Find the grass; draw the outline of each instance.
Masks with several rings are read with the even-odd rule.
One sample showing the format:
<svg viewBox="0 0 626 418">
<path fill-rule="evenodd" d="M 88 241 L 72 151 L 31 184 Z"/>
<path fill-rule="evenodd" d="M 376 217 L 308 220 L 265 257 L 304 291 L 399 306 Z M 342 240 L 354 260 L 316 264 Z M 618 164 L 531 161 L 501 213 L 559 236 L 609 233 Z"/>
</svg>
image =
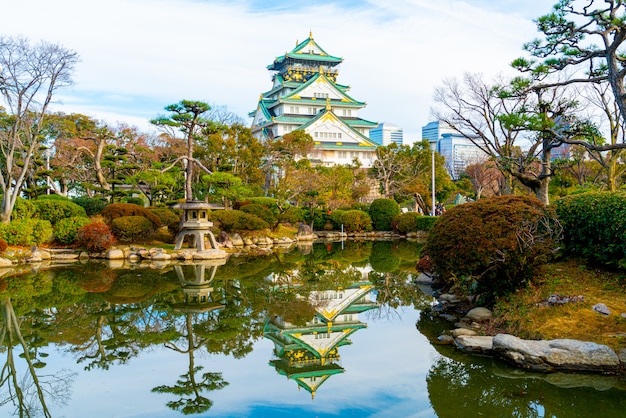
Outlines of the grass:
<svg viewBox="0 0 626 418">
<path fill-rule="evenodd" d="M 504 332 L 530 339 L 554 339 L 567 338 L 604 344 L 618 352 L 626 347 L 626 319 L 620 315 L 626 312 L 626 273 L 609 271 L 588 267 L 581 260 L 569 259 L 544 265 L 532 284 L 528 287 L 497 301 L 494 310 L 496 318 L 489 333 Z M 539 303 L 545 301 L 553 294 L 564 296 L 584 296 L 584 301 L 563 305 L 543 306 Z M 597 303 L 604 303 L 612 313 L 608 316 L 601 315 L 591 308 Z"/>
</svg>

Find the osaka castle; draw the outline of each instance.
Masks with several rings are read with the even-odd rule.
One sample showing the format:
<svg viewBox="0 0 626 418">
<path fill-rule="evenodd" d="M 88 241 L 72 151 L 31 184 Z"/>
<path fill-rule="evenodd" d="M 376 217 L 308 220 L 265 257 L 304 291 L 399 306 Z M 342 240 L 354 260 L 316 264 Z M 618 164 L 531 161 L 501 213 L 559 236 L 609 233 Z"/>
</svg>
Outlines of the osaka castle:
<svg viewBox="0 0 626 418">
<path fill-rule="evenodd" d="M 342 58 L 330 55 L 318 45 L 310 34 L 307 40 L 296 44 L 294 49 L 278 57 L 267 68 L 271 72 L 272 86 L 270 90 L 261 94 L 255 111 L 248 114 L 253 118 L 252 127 L 253 135 L 262 141 L 270 141 L 296 130 L 303 130 L 313 138 L 315 145 L 313 150 L 307 157 L 312 163 L 330 166 L 337 164 L 350 164 L 356 157 L 363 168 L 369 168 L 374 160 L 377 144 L 369 139 L 369 131 L 379 124 L 358 117 L 358 111 L 366 106 L 365 102 L 357 101 L 348 94 L 349 86 L 336 83 Z"/>
</svg>

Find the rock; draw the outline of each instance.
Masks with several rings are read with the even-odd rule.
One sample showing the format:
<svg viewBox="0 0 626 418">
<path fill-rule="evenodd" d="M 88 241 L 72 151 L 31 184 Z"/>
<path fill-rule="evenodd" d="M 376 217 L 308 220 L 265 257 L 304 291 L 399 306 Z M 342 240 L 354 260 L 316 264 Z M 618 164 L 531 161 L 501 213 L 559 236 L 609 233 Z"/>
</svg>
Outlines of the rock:
<svg viewBox="0 0 626 418">
<path fill-rule="evenodd" d="M 454 343 L 454 339 L 452 336 L 448 335 L 440 335 L 438 338 L 439 343 L 442 344 L 450 344 Z"/>
<path fill-rule="evenodd" d="M 493 350 L 493 337 L 489 336 L 467 336 L 463 335 L 455 338 L 455 345 L 465 352 L 474 353 L 490 354 Z"/>
<path fill-rule="evenodd" d="M 13 262 L 11 260 L 4 258 L 0 258 L 0 267 L 11 267 L 13 266 Z"/>
<path fill-rule="evenodd" d="M 110 260 L 117 260 L 124 259 L 125 257 L 123 252 L 119 249 L 111 249 L 106 252 L 106 253 L 105 257 Z"/>
<path fill-rule="evenodd" d="M 441 301 L 444 301 L 450 303 L 458 303 L 459 301 L 458 297 L 457 296 L 453 294 L 449 294 L 445 293 L 446 294 L 441 294 L 438 299 Z"/>
<path fill-rule="evenodd" d="M 225 258 L 229 255 L 223 250 L 217 249 L 208 249 L 210 250 L 200 251 L 193 253 L 193 260 L 206 260 L 219 259 Z"/>
<path fill-rule="evenodd" d="M 476 331 L 465 328 L 458 328 L 451 331 L 451 334 L 456 337 L 461 336 L 473 336 L 478 335 Z"/>
<path fill-rule="evenodd" d="M 164 261 L 171 260 L 172 256 L 170 254 L 162 252 L 158 253 L 153 254 L 151 259 L 154 261 Z"/>
<path fill-rule="evenodd" d="M 595 311 L 603 315 L 608 316 L 609 316 L 611 312 L 610 311 L 608 307 L 604 304 L 602 303 L 600 303 L 595 305 L 591 308 Z"/>
<path fill-rule="evenodd" d="M 620 360 L 615 352 L 605 345 L 568 339 L 546 340 L 541 341 L 525 340 L 506 334 L 498 334 L 493 339 L 493 350 L 498 356 L 510 361 L 519 366 L 539 371 L 563 370 L 582 371 L 588 370 L 595 371 L 617 371 L 620 366 Z"/>
<path fill-rule="evenodd" d="M 59 261 L 70 261 L 75 260 L 79 258 L 79 254 L 73 253 L 57 253 L 59 254 L 55 254 L 51 255 L 52 260 Z"/>
<path fill-rule="evenodd" d="M 313 232 L 310 226 L 303 223 L 300 223 L 299 227 L 298 228 L 297 236 L 309 236 L 313 234 Z"/>
<path fill-rule="evenodd" d="M 467 317 L 470 321 L 481 322 L 488 321 L 493 319 L 493 313 L 489 309 L 482 307 L 477 307 L 472 309 L 466 314 L 466 319 Z"/>
<path fill-rule="evenodd" d="M 233 246 L 238 247 L 242 247 L 244 246 L 244 242 L 241 236 L 237 233 L 233 233 L 230 237 L 230 239 L 232 243 Z"/>
</svg>

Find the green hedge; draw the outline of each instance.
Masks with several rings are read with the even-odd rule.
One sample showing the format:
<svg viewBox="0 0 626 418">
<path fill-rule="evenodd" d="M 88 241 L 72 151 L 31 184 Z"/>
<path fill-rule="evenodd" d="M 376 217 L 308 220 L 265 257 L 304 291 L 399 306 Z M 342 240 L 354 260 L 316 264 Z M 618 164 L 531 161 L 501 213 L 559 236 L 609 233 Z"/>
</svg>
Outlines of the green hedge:
<svg viewBox="0 0 626 418">
<path fill-rule="evenodd" d="M 88 216 L 93 216 L 101 213 L 104 208 L 109 204 L 104 198 L 92 198 L 85 196 L 81 196 L 83 197 L 78 197 L 73 199 L 72 201 L 77 204 L 83 207 Z"/>
<path fill-rule="evenodd" d="M 359 210 L 348 210 L 343 213 L 341 217 L 341 221 L 344 226 L 344 230 L 347 232 L 365 232 L 372 231 L 372 222 L 369 214 L 363 211 Z"/>
<path fill-rule="evenodd" d="M 622 192 L 596 192 L 567 196 L 556 201 L 556 213 L 564 228 L 564 240 L 568 251 L 595 263 L 622 268 L 626 268 L 626 194 Z"/>
<path fill-rule="evenodd" d="M 215 224 L 215 226 L 224 231 L 229 232 L 240 230 L 260 230 L 269 228 L 270 226 L 267 222 L 255 215 L 236 210 L 217 210 L 211 212 L 210 218 Z"/>
<path fill-rule="evenodd" d="M 63 219 L 56 223 L 53 230 L 56 241 L 62 244 L 71 244 L 75 242 L 76 234 L 80 228 L 91 223 L 90 218 L 86 217 L 77 216 Z"/>
<path fill-rule="evenodd" d="M 73 217 L 87 217 L 85 209 L 81 206 L 68 200 L 52 199 L 40 199 L 32 201 L 36 209 L 35 214 L 37 218 L 50 221 L 53 226 L 62 219 Z"/>
<path fill-rule="evenodd" d="M 375 230 L 382 231 L 387 231 L 392 229 L 391 225 L 393 218 L 400 214 L 400 208 L 395 200 L 386 198 L 374 199 L 369 208 L 369 214 L 372 221 L 372 225 Z"/>
<path fill-rule="evenodd" d="M 241 211 L 250 214 L 255 215 L 267 222 L 271 227 L 275 226 L 277 223 L 276 217 L 272 211 L 267 207 L 260 204 L 253 203 L 241 207 Z"/>
<path fill-rule="evenodd" d="M 122 216 L 112 220 L 111 225 L 111 229 L 116 238 L 121 242 L 130 242 L 143 240 L 149 237 L 154 231 L 154 225 L 148 218 L 141 216 Z"/>
<path fill-rule="evenodd" d="M 40 245 L 51 240 L 53 236 L 53 229 L 50 221 L 39 219 L 19 219 L 6 224 L 0 224 L 0 236 L 7 244 L 12 245 L 27 246 Z"/>
</svg>

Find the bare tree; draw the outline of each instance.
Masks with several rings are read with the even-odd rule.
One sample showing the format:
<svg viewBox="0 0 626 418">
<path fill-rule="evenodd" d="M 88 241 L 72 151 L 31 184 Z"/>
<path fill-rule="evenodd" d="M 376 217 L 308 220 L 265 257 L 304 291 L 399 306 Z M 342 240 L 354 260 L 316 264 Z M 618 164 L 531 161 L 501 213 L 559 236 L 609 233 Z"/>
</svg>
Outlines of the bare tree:
<svg viewBox="0 0 626 418">
<path fill-rule="evenodd" d="M 72 83 L 71 76 L 78 59 L 77 53 L 57 45 L 44 42 L 34 45 L 24 38 L 14 38 L 1 36 L 0 41 L 0 93 L 9 113 L 0 108 L 0 151 L 0 187 L 3 194 L 0 206 L 0 221 L 7 224 L 10 220 L 11 213 L 33 163 L 33 159 L 42 144 L 42 137 L 40 133 L 55 91 Z"/>
</svg>

